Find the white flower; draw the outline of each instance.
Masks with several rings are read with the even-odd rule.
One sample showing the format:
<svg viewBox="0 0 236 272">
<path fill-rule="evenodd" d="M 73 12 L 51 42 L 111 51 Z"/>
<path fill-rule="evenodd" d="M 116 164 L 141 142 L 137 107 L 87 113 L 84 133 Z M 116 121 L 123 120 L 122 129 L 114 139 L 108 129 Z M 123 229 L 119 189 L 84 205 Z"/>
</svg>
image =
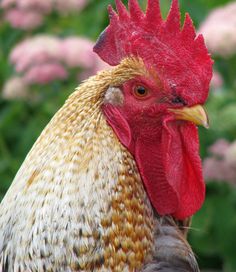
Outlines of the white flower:
<svg viewBox="0 0 236 272">
<path fill-rule="evenodd" d="M 19 77 L 12 77 L 7 81 L 3 87 L 2 92 L 2 97 L 9 100 L 16 99 L 24 99 L 28 97 L 28 87 L 23 78 Z"/>
<path fill-rule="evenodd" d="M 213 10 L 200 27 L 199 32 L 203 34 L 208 48 L 211 53 L 224 57 L 228 57 L 236 53 L 236 15 L 235 17 L 236 11 L 236 2 L 232 2 L 225 6 Z"/>
</svg>

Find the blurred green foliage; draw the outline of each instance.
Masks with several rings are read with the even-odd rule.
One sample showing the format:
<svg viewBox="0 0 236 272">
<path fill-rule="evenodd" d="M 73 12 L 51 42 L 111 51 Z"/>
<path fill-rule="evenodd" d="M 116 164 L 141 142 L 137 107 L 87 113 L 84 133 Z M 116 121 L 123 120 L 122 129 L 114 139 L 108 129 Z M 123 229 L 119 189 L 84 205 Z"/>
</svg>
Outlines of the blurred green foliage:
<svg viewBox="0 0 236 272">
<path fill-rule="evenodd" d="M 54 82 L 47 86 L 34 86 L 32 91 L 41 95 L 37 101 L 8 101 L 0 98 L 0 199 L 3 197 L 13 178 L 35 140 L 56 111 L 60 108 L 66 98 L 76 87 L 76 81 L 73 75 L 67 80 L 62 82 Z M 207 197 L 203 208 L 194 216 L 192 228 L 190 235 L 190 242 L 197 256 L 202 269 L 214 269 L 227 272 L 236 271 L 236 188 L 222 181 L 222 183 L 211 182 L 207 184 Z M 0 90 L 8 78 L 14 74 L 13 68 L 9 63 L 8 57 L 12 48 L 21 40 L 37 33 L 46 33 L 60 36 L 77 35 L 88 37 L 95 40 L 108 23 L 108 18 L 105 6 L 115 1 L 109 0 L 96 1 L 91 0 L 85 9 L 78 14 L 62 16 L 55 13 L 47 17 L 45 23 L 36 30 L 29 32 L 13 29 L 1 20 L 0 31 Z M 221 92 L 211 92 L 207 105 L 211 122 L 211 128 L 207 130 L 200 128 L 201 150 L 202 157 L 207 156 L 207 148 L 219 138 L 224 138 L 231 141 L 236 139 L 236 93 L 235 78 L 236 57 L 228 59 L 215 58 L 215 67 L 223 74 L 224 82 Z M 212 9 L 231 1 L 223 0 L 196 0 L 192 1 L 180 0 L 181 11 L 190 13 L 196 26 L 207 16 Z M 161 0 L 163 14 L 166 15 L 170 4 L 170 0 Z M 143 7 L 145 7 L 145 1 L 140 1 Z M 0 15 L 2 19 L 2 10 Z"/>
</svg>

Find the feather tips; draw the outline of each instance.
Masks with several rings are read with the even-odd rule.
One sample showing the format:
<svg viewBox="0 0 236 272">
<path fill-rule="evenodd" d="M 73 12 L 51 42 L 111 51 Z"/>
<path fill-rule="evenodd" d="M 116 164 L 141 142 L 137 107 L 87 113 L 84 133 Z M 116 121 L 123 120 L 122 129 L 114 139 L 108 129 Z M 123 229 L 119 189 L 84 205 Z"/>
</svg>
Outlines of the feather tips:
<svg viewBox="0 0 236 272">
<path fill-rule="evenodd" d="M 141 10 L 139 5 L 137 1 L 138 0 L 130 0 L 129 3 L 129 7 L 130 15 L 131 19 L 135 21 L 139 21 L 143 16 L 143 14 L 142 10 Z"/>
<path fill-rule="evenodd" d="M 180 31 L 180 11 L 179 9 L 178 0 L 173 0 L 172 3 L 168 16 L 166 22 L 165 27 L 167 31 L 174 33 L 179 33 Z"/>
<path fill-rule="evenodd" d="M 110 20 L 110 23 L 113 23 L 114 21 L 118 22 L 118 16 L 110 4 L 108 7 L 108 12 Z"/>
<path fill-rule="evenodd" d="M 146 13 L 146 19 L 149 24 L 153 24 L 160 25 L 162 21 L 162 18 L 160 9 L 160 5 L 158 0 L 148 0 L 147 8 Z"/>
<path fill-rule="evenodd" d="M 121 1 L 122 0 L 115 0 L 117 10 L 119 17 L 121 21 L 128 21 L 129 19 L 129 15 L 125 6 L 124 5 Z"/>
<path fill-rule="evenodd" d="M 196 33 L 194 28 L 192 20 L 189 14 L 187 13 L 186 12 L 185 17 L 184 23 L 181 34 L 183 40 L 187 42 L 185 43 L 193 43 L 190 41 L 194 41 L 194 40 L 196 36 Z"/>
</svg>

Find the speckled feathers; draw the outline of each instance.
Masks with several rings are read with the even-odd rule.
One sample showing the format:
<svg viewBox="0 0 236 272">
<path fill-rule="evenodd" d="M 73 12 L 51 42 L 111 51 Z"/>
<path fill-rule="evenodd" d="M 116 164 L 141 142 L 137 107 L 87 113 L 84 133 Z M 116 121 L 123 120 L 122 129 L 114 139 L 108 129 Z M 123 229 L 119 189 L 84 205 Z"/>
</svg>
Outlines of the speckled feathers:
<svg viewBox="0 0 236 272">
<path fill-rule="evenodd" d="M 128 79 L 145 72 L 142 62 L 132 59 L 124 61 L 117 67 L 112 70 L 102 72 L 81 85 L 70 97 L 41 134 L 17 174 L 0 207 L 0 271 L 5 271 L 8 266 L 9 271 L 57 271 L 115 271 L 124 271 L 129 268 L 138 269 L 152 256 L 154 219 L 151 206 L 143 186 L 133 158 L 121 144 L 111 129 L 107 124 L 100 107 L 103 102 L 106 90 L 110 86 L 119 84 Z"/>
</svg>

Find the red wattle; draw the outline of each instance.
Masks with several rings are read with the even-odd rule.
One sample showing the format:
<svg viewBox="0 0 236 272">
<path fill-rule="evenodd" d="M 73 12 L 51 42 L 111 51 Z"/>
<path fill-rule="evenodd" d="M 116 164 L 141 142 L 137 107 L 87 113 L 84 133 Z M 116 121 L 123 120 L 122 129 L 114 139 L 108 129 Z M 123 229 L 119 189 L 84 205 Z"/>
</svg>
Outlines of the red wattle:
<svg viewBox="0 0 236 272">
<path fill-rule="evenodd" d="M 152 204 L 160 215 L 165 215 L 169 214 L 178 219 L 183 219 L 192 215 L 202 206 L 205 196 L 205 186 L 202 175 L 201 161 L 199 155 L 199 148 L 198 135 L 196 126 L 190 123 L 182 122 L 180 125 L 175 122 L 169 122 L 162 127 L 160 135 L 156 135 L 156 138 L 152 138 L 146 139 L 142 137 L 135 144 L 135 158 L 146 189 Z"/>
<path fill-rule="evenodd" d="M 139 138 L 135 144 L 135 159 L 139 169 L 139 171 L 143 181 L 150 200 L 152 204 L 160 215 L 172 214 L 177 208 L 179 199 L 174 187 L 170 185 L 167 179 L 162 157 L 163 155 L 162 145 L 159 139 L 155 137 L 155 139 L 145 138 L 147 139 Z"/>
<path fill-rule="evenodd" d="M 178 197 L 178 207 L 172 214 L 175 218 L 182 219 L 192 215 L 203 206 L 202 205 L 205 198 L 205 184 L 203 179 L 201 161 L 199 154 L 199 144 L 197 127 L 193 124 L 185 122 L 178 124 L 175 122 L 169 122 L 163 130 L 162 137 L 162 144 L 165 149 L 163 155 L 163 159 L 165 166 L 165 170 L 168 182 L 176 190 Z"/>
<path fill-rule="evenodd" d="M 205 186 L 202 174 L 201 161 L 199 155 L 199 147 L 198 134 L 196 126 L 188 122 L 167 121 L 162 124 L 158 130 L 153 130 L 153 133 L 147 133 L 146 128 L 134 138 L 129 124 L 117 108 L 107 104 L 103 109 L 108 121 L 122 144 L 133 154 L 139 170 L 143 182 L 151 203 L 160 215 L 171 215 L 178 219 L 183 219 L 192 215 L 202 206 L 205 196 Z"/>
</svg>

